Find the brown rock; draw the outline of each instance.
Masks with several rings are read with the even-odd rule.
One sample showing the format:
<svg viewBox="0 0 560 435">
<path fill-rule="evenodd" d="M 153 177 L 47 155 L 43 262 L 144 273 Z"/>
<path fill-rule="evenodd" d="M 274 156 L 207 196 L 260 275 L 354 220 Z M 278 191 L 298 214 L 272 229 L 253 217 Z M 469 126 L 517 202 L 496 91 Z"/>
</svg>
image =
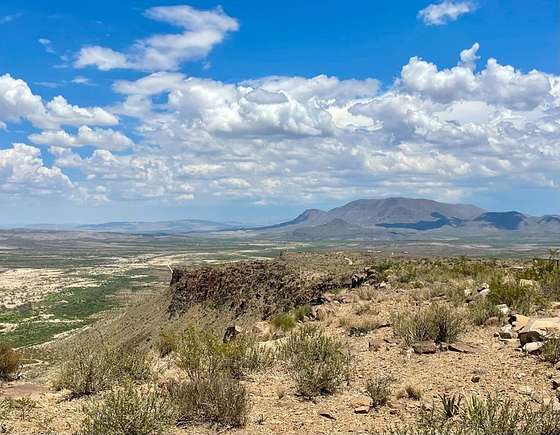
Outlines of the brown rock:
<svg viewBox="0 0 560 435">
<path fill-rule="evenodd" d="M 320 410 L 318 414 L 323 417 L 332 420 L 336 420 L 336 416 L 331 411 L 325 410 Z"/>
<path fill-rule="evenodd" d="M 479 375 L 474 375 L 471 379 L 471 380 L 473 383 L 477 383 L 480 382 L 481 378 Z"/>
<path fill-rule="evenodd" d="M 415 353 L 420 354 L 432 354 L 437 352 L 437 347 L 435 343 L 431 341 L 423 341 L 421 342 L 417 342 L 412 344 L 412 347 Z"/>
<path fill-rule="evenodd" d="M 458 343 L 453 343 L 449 344 L 449 350 L 451 351 L 469 354 L 473 354 L 478 352 L 479 350 L 478 348 L 470 344 L 462 342 L 456 342 Z"/>
<path fill-rule="evenodd" d="M 523 328 L 519 330 L 518 335 L 522 345 L 532 342 L 542 341 L 549 335 L 560 335 L 560 317 L 553 317 L 551 318 L 531 318 Z"/>
<path fill-rule="evenodd" d="M 515 331 L 519 331 L 521 329 L 530 321 L 529 317 L 521 315 L 522 314 L 515 314 L 511 316 L 510 316 L 508 320 L 508 321 L 513 327 Z"/>
<path fill-rule="evenodd" d="M 370 410 L 371 409 L 367 406 L 362 406 L 354 408 L 354 413 L 357 414 L 368 414 Z"/>
</svg>

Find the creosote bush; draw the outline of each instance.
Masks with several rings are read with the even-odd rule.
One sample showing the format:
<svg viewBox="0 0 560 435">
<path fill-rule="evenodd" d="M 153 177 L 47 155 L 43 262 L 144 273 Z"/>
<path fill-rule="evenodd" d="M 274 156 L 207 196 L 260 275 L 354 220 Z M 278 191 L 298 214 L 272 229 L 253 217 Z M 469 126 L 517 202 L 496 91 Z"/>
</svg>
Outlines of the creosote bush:
<svg viewBox="0 0 560 435">
<path fill-rule="evenodd" d="M 549 362 L 553 364 L 560 362 L 560 337 L 552 337 L 547 340 L 541 348 L 541 358 L 545 361 Z"/>
<path fill-rule="evenodd" d="M 366 385 L 366 393 L 370 397 L 371 401 L 370 407 L 377 408 L 387 404 L 388 401 L 391 394 L 391 387 L 395 380 L 392 376 L 381 376 L 374 379 L 368 381 Z"/>
<path fill-rule="evenodd" d="M 434 303 L 429 306 L 407 314 L 398 314 L 393 317 L 393 330 L 396 335 L 401 337 L 407 345 L 421 341 L 434 341 L 438 343 L 445 342 L 455 342 L 466 329 L 466 323 L 463 313 L 458 309 L 448 305 L 442 304 Z"/>
<path fill-rule="evenodd" d="M 505 304 L 513 310 L 526 315 L 530 315 L 546 306 L 546 298 L 540 289 L 525 285 L 521 285 L 519 281 L 513 282 L 506 282 L 502 277 L 495 277 L 491 280 L 490 287 L 490 292 L 488 295 L 488 300 L 495 305 L 501 304 Z"/>
<path fill-rule="evenodd" d="M 560 433 L 560 412 L 553 410 L 551 406 L 532 407 L 528 404 L 519 404 L 507 399 L 490 396 L 484 399 L 473 397 L 465 401 L 454 399 L 441 402 L 439 408 L 434 406 L 430 409 L 422 408 L 417 416 L 417 420 L 414 424 L 399 425 L 384 430 L 382 434 L 399 435 L 489 435 L 554 435 Z"/>
<path fill-rule="evenodd" d="M 22 357 L 21 353 L 15 350 L 10 346 L 4 343 L 0 343 L 0 380 L 8 380 L 17 375 L 21 368 L 22 362 Z"/>
<path fill-rule="evenodd" d="M 174 411 L 167 398 L 154 388 L 146 389 L 136 389 L 132 384 L 128 384 L 123 387 L 114 389 L 101 399 L 96 400 L 84 406 L 85 418 L 77 435 L 120 435 L 124 434 L 131 435 L 157 435 L 167 433 L 164 429 L 174 421 Z"/>
<path fill-rule="evenodd" d="M 350 371 L 350 356 L 340 341 L 335 338 L 327 336 L 324 331 L 315 325 L 306 325 L 289 335 L 287 339 L 280 347 L 279 352 L 280 356 L 286 363 L 288 368 L 296 383 L 298 393 L 305 397 L 311 397 L 332 394 L 338 391 L 344 383 L 349 381 Z"/>
<path fill-rule="evenodd" d="M 348 336 L 365 336 L 370 332 L 378 328 L 379 324 L 377 321 L 369 319 L 365 319 L 355 322 L 351 322 L 347 325 L 346 330 Z"/>
<path fill-rule="evenodd" d="M 118 384 L 129 381 L 146 381 L 152 376 L 151 363 L 146 353 L 129 350 L 122 348 L 111 348 L 98 344 L 96 345 L 82 346 L 75 348 L 64 356 L 54 382 L 55 389 L 66 389 L 70 391 L 70 398 L 77 398 L 93 394 L 109 389 Z"/>
<path fill-rule="evenodd" d="M 283 332 L 287 332 L 293 329 L 296 325 L 296 320 L 292 314 L 288 313 L 282 313 L 275 316 L 271 319 L 271 323 L 274 328 Z"/>
<path fill-rule="evenodd" d="M 470 319 L 474 325 L 480 326 L 484 325 L 487 320 L 493 317 L 503 317 L 502 312 L 497 308 L 495 304 L 486 298 L 481 298 L 468 306 L 468 311 Z"/>
</svg>

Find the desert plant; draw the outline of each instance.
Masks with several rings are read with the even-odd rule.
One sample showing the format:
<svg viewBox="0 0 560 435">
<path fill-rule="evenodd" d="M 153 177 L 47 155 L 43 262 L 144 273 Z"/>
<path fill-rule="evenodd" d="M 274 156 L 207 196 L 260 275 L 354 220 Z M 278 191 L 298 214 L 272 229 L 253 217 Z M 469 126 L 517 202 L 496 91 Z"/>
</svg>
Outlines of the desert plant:
<svg viewBox="0 0 560 435">
<path fill-rule="evenodd" d="M 308 305 L 303 305 L 298 307 L 293 310 L 293 316 L 296 321 L 301 322 L 305 320 L 305 318 L 310 316 L 312 312 L 311 306 L 307 304 Z"/>
<path fill-rule="evenodd" d="M 72 353 L 68 353 L 63 357 L 54 382 L 55 389 L 66 389 L 70 391 L 70 398 L 76 398 L 97 393 L 110 388 L 114 385 L 128 381 L 145 381 L 151 376 L 151 364 L 145 353 L 132 351 L 122 348 L 110 348 L 99 345 L 82 346 L 75 348 Z"/>
<path fill-rule="evenodd" d="M 96 400 L 84 406 L 85 418 L 79 431 L 78 435 L 97 435 L 101 434 L 110 435 L 153 435 L 164 434 L 166 426 L 172 423 L 174 416 L 169 401 L 159 392 L 152 388 L 139 390 L 128 384 L 122 388 L 118 388 L 111 391 L 101 400 Z"/>
<path fill-rule="evenodd" d="M 377 408 L 386 404 L 388 401 L 391 394 L 391 385 L 396 381 L 392 376 L 381 376 L 376 378 L 369 380 L 366 385 L 366 394 L 370 397 L 371 401 L 370 407 Z"/>
<path fill-rule="evenodd" d="M 21 353 L 16 350 L 11 346 L 4 343 L 0 343 L 0 380 L 7 380 L 13 377 L 18 374 L 21 368 L 22 364 L 22 357 Z"/>
<path fill-rule="evenodd" d="M 205 378 L 203 377 L 193 378 L 177 383 L 171 384 L 168 388 L 169 395 L 177 412 L 177 423 L 182 424 L 194 422 L 199 423 L 210 423 L 234 427 L 241 427 L 245 425 L 249 409 L 249 401 L 246 389 L 238 380 L 233 378 L 227 373 L 221 372 L 212 377 Z"/>
<path fill-rule="evenodd" d="M 368 319 L 364 320 L 361 320 L 357 322 L 352 322 L 347 325 L 346 330 L 348 336 L 365 336 L 370 332 L 378 328 L 380 324 L 376 321 Z"/>
<path fill-rule="evenodd" d="M 439 396 L 441 402 L 442 408 L 441 406 L 442 415 L 445 419 L 449 419 L 455 416 L 460 412 L 461 408 L 461 404 L 463 397 L 460 395 L 448 395 L 445 393 Z"/>
<path fill-rule="evenodd" d="M 283 332 L 287 332 L 293 329 L 296 325 L 296 320 L 292 314 L 288 313 L 282 313 L 275 316 L 271 319 L 271 323 L 274 328 Z"/>
<path fill-rule="evenodd" d="M 515 311 L 528 315 L 532 314 L 546 306 L 546 298 L 540 289 L 525 285 L 521 285 L 518 281 L 514 282 L 506 282 L 502 277 L 494 277 L 490 284 L 490 292 L 488 295 L 488 300 L 495 305 L 501 304 L 505 304 Z"/>
<path fill-rule="evenodd" d="M 466 327 L 463 313 L 457 309 L 447 305 L 435 303 L 426 308 L 418 310 L 413 313 L 396 315 L 393 319 L 393 331 L 404 340 L 407 345 L 420 341 L 455 342 L 464 331 Z"/>
<path fill-rule="evenodd" d="M 180 334 L 173 330 L 166 329 L 161 331 L 157 347 L 160 357 L 164 357 L 177 350 L 180 337 Z"/>
<path fill-rule="evenodd" d="M 544 344 L 541 348 L 541 358 L 545 361 L 549 362 L 553 364 L 557 364 L 560 360 L 560 337 L 550 337 Z"/>
<path fill-rule="evenodd" d="M 496 305 L 486 298 L 481 298 L 468 306 L 468 311 L 470 319 L 474 325 L 480 326 L 484 325 L 487 320 L 493 317 L 502 317 L 502 313 L 496 306 Z"/>
<path fill-rule="evenodd" d="M 298 393 L 305 397 L 332 394 L 340 389 L 343 383 L 349 381 L 350 369 L 350 357 L 339 340 L 328 336 L 318 327 L 314 325 L 306 325 L 297 331 L 292 333 L 280 347 L 279 353 L 287 365 L 289 370 L 296 382 Z"/>
<path fill-rule="evenodd" d="M 416 400 L 420 400 L 422 396 L 422 390 L 420 387 L 413 385 L 408 385 L 405 387 L 405 391 L 407 395 L 410 399 Z"/>
</svg>

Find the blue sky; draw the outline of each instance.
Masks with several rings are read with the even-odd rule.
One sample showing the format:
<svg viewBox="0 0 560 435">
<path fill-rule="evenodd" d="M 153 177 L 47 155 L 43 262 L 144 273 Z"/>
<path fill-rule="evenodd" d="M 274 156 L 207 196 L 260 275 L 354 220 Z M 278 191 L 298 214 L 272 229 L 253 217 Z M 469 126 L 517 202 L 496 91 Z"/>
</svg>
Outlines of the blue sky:
<svg viewBox="0 0 560 435">
<path fill-rule="evenodd" d="M 328 208 L 359 197 L 414 196 L 456 202 L 471 202 L 492 210 L 516 209 L 533 214 L 560 213 L 560 34 L 558 1 L 547 0 L 411 1 L 378 1 L 238 2 L 103 1 L 93 2 L 4 1 L 0 7 L 0 35 L 6 43 L 0 49 L 0 199 L 3 211 L 0 224 L 43 222 L 88 222 L 192 217 L 270 223 L 288 218 L 308 207 Z"/>
</svg>

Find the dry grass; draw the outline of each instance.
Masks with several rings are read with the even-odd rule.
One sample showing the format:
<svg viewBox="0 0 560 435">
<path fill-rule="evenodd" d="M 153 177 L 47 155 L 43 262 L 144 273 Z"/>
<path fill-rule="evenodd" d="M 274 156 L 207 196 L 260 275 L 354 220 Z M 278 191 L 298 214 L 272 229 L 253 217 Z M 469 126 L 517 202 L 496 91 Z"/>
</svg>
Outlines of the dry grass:
<svg viewBox="0 0 560 435">
<path fill-rule="evenodd" d="M 12 378 L 18 374 L 21 368 L 22 361 L 22 357 L 21 353 L 15 350 L 10 346 L 4 343 L 0 343 L 0 380 L 8 380 Z"/>
</svg>

